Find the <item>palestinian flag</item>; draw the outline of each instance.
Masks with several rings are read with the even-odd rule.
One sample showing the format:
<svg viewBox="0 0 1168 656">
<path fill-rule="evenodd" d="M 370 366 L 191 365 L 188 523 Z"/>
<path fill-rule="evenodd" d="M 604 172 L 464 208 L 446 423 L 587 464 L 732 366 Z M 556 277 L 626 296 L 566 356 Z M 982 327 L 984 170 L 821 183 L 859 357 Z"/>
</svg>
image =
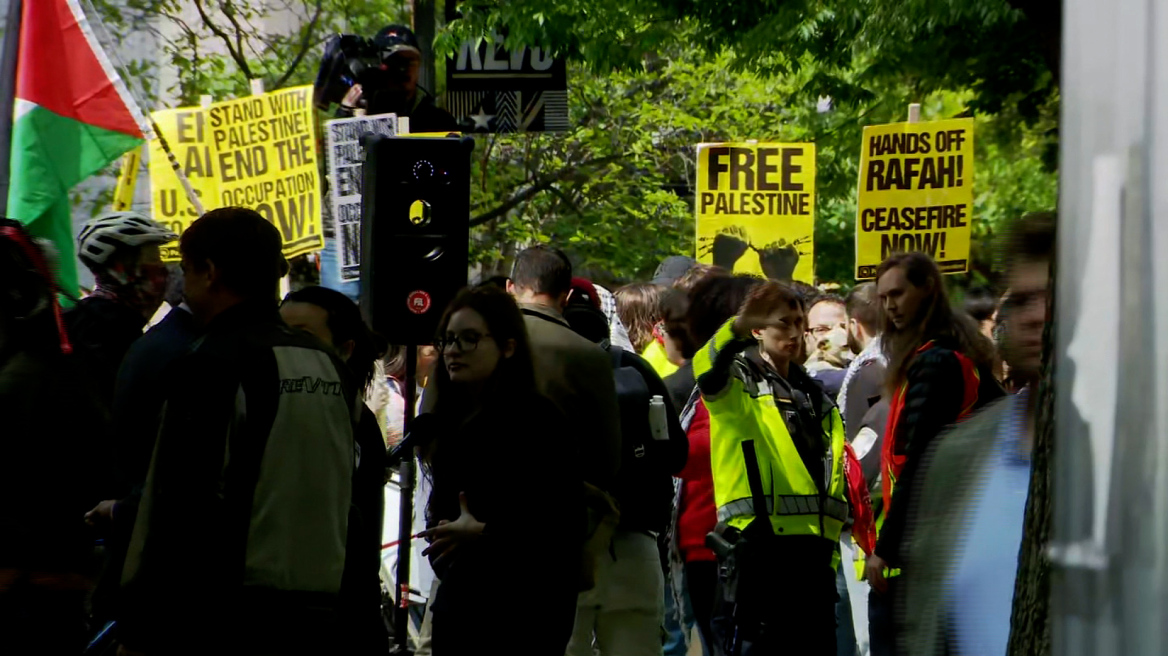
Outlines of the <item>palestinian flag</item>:
<svg viewBox="0 0 1168 656">
<path fill-rule="evenodd" d="M 77 0 L 24 0 L 20 22 L 11 144 L 7 216 L 27 224 L 32 234 L 50 240 L 60 252 L 59 284 L 67 294 L 77 295 L 77 268 L 69 192 L 77 184 L 144 142 L 148 131 L 147 122 L 100 45 Z"/>
</svg>

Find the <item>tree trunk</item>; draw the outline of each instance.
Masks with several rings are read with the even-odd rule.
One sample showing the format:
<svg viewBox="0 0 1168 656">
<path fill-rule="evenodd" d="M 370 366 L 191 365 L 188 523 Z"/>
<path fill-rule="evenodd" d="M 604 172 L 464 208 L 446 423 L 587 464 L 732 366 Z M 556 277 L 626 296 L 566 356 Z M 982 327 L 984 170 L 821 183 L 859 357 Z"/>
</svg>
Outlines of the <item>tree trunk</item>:
<svg viewBox="0 0 1168 656">
<path fill-rule="evenodd" d="M 1055 379 L 1055 348 L 1054 321 L 1048 321 L 1044 333 L 1044 367 L 1038 389 L 1030 392 L 1037 394 L 1037 412 L 1032 459 L 1032 472 L 1016 579 L 1007 656 L 1049 656 L 1051 652 L 1050 593 L 1051 564 L 1047 555 L 1052 523 L 1052 474 L 1054 467 L 1053 445 L 1055 436 L 1055 397 L 1053 384 Z M 1052 257 L 1050 281 L 1048 285 L 1048 317 L 1054 317 L 1056 257 Z"/>
</svg>

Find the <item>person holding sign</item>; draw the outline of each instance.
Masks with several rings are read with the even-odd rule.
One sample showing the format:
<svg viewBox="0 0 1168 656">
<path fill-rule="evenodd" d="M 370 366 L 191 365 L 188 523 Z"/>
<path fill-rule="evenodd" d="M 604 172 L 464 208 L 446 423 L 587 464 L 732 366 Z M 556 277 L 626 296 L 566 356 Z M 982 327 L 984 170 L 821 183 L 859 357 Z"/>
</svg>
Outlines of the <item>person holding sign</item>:
<svg viewBox="0 0 1168 656">
<path fill-rule="evenodd" d="M 698 260 L 737 273 L 760 274 L 773 280 L 810 282 L 813 278 L 816 153 L 814 143 L 700 143 L 697 148 L 697 189 L 695 204 Z"/>
<path fill-rule="evenodd" d="M 926 450 L 941 430 L 1004 394 L 993 376 L 994 347 L 966 314 L 953 312 L 937 264 L 924 253 L 899 253 L 882 262 L 877 272 L 877 293 L 883 308 L 884 323 L 881 341 L 888 364 L 886 388 L 890 401 L 889 416 L 882 447 L 881 461 L 883 508 L 878 521 L 878 542 L 865 567 L 872 592 L 869 598 L 871 647 L 873 656 L 898 655 L 895 616 L 900 585 L 899 578 L 907 514 L 913 504 L 914 480 Z"/>
</svg>

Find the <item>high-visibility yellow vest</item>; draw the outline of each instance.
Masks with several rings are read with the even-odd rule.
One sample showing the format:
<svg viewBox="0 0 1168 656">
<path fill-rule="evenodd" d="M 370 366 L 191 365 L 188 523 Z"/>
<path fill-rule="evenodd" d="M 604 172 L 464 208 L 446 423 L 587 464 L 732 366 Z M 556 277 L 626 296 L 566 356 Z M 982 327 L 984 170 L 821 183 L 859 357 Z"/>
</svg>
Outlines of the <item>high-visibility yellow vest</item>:
<svg viewBox="0 0 1168 656">
<path fill-rule="evenodd" d="M 841 417 L 834 405 L 822 420 L 825 467 L 821 471 L 809 472 L 792 439 L 768 382 L 759 376 L 744 380 L 732 372 L 725 387 L 715 395 L 702 394 L 711 421 L 711 462 L 719 521 L 743 530 L 755 516 L 742 447 L 744 441 L 753 439 L 771 523 L 776 536 L 805 535 L 819 536 L 837 544 L 849 510 L 844 473 L 844 452 L 845 436 Z M 718 331 L 712 340 L 699 350 L 693 359 L 695 375 L 699 381 L 711 370 L 719 352 L 736 340 L 731 320 Z M 826 494 L 820 494 L 815 478 L 828 477 Z M 838 549 L 833 565 L 838 564 Z"/>
<path fill-rule="evenodd" d="M 669 360 L 664 347 L 654 338 L 646 348 L 641 357 L 646 360 L 657 374 L 663 379 L 676 371 L 680 368 Z"/>
</svg>

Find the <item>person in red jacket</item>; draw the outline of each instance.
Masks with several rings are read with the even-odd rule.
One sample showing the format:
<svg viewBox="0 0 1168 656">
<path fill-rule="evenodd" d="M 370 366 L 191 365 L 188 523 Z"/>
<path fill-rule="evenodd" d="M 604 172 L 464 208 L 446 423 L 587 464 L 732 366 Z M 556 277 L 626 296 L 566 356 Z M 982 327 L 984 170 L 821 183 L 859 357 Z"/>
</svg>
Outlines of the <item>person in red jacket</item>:
<svg viewBox="0 0 1168 656">
<path fill-rule="evenodd" d="M 689 452 L 686 467 L 681 471 L 682 487 L 677 527 L 678 548 L 682 557 L 692 610 L 703 641 L 708 646 L 715 644 L 710 625 L 715 600 L 717 577 L 717 558 L 713 551 L 705 546 L 706 535 L 714 529 L 717 521 L 713 482 L 710 460 L 710 421 L 708 412 L 700 398 L 696 403 L 688 430 Z"/>
<path fill-rule="evenodd" d="M 716 596 L 718 573 L 716 556 L 705 544 L 706 536 L 714 530 L 717 521 L 711 464 L 709 415 L 699 394 L 693 394 L 683 418 L 690 418 L 687 433 L 689 448 L 687 463 L 679 475 L 682 482 L 675 539 L 683 561 L 685 577 L 696 624 L 709 654 L 716 643 L 710 625 Z M 696 285 L 688 294 L 689 309 L 687 329 L 694 344 L 703 344 L 709 341 L 720 326 L 737 314 L 750 291 L 763 281 L 755 277 L 718 272 L 711 274 Z"/>
</svg>

